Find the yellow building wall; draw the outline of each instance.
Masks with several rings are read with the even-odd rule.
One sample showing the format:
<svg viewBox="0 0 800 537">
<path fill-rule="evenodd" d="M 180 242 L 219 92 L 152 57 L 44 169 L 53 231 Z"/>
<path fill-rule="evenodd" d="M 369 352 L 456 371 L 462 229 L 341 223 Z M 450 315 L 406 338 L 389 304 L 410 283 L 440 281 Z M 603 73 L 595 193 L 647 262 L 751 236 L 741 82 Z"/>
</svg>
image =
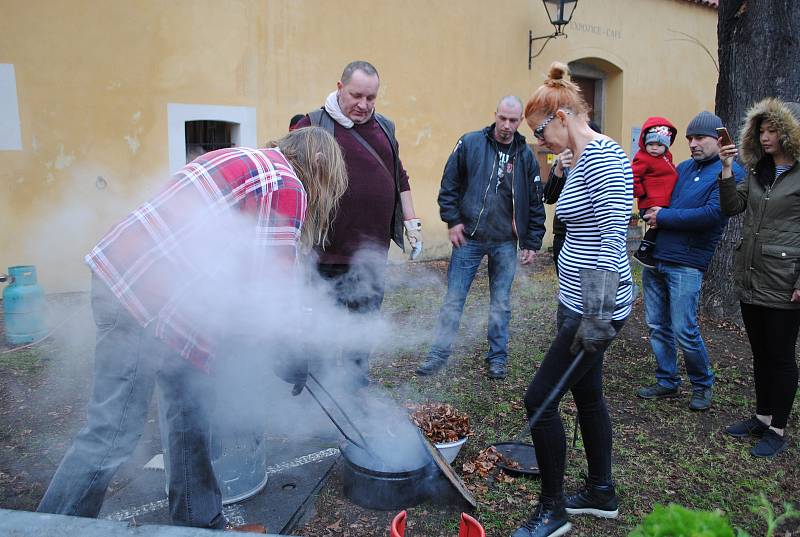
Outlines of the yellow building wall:
<svg viewBox="0 0 800 537">
<path fill-rule="evenodd" d="M 446 227 L 439 219 L 436 199 L 443 165 L 460 134 L 489 125 L 498 98 L 511 93 L 524 99 L 542 82 L 551 60 L 582 60 L 619 71 L 606 80 L 605 131 L 629 150 L 630 131 L 650 115 L 667 115 L 682 131 L 692 116 L 702 109 L 713 110 L 717 72 L 703 49 L 670 29 L 694 36 L 716 56 L 716 11 L 681 0 L 580 0 L 566 39 L 552 40 L 528 71 L 528 29 L 538 36 L 553 32 L 540 1 L 511 0 L 495 3 L 478 0 L 352 0 L 346 3 L 321 0 L 140 0 L 132 3 L 119 0 L 30 1 L 5 3 L 0 21 L 0 63 L 14 65 L 22 138 L 22 151 L 0 151 L 0 268 L 20 264 L 35 264 L 47 292 L 87 289 L 90 277 L 81 259 L 109 227 L 142 201 L 168 176 L 167 105 L 171 103 L 255 107 L 259 143 L 282 136 L 292 115 L 319 107 L 338 79 L 346 62 L 365 58 L 378 67 L 382 82 L 377 108 L 396 122 L 402 160 L 411 178 L 417 212 L 423 218 L 427 256 L 448 255 Z M 673 149 L 676 161 L 689 157 L 683 138 Z M 520 131 L 531 139 L 527 125 Z"/>
</svg>

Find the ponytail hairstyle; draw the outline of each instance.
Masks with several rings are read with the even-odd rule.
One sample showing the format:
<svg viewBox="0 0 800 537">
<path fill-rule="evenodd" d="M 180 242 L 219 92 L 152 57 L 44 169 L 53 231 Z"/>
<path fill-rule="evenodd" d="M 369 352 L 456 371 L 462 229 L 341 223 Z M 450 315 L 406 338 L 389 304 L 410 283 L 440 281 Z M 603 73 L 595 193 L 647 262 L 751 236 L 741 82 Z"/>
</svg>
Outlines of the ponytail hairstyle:
<svg viewBox="0 0 800 537">
<path fill-rule="evenodd" d="M 560 109 L 568 110 L 580 117 L 587 119 L 590 108 L 585 101 L 577 84 L 565 78 L 570 74 L 568 66 L 561 62 L 553 62 L 549 68 L 548 77 L 540 87 L 535 91 L 526 104 L 524 114 L 526 120 L 535 115 L 546 115 L 553 114 Z"/>
<path fill-rule="evenodd" d="M 340 148 L 334 137 L 320 127 L 306 127 L 292 131 L 281 139 L 267 143 L 267 147 L 277 147 L 289 162 L 305 188 L 308 198 L 307 209 L 300 239 L 301 248 L 309 249 L 315 246 L 325 247 L 329 230 L 340 200 L 349 185 L 344 159 Z"/>
</svg>

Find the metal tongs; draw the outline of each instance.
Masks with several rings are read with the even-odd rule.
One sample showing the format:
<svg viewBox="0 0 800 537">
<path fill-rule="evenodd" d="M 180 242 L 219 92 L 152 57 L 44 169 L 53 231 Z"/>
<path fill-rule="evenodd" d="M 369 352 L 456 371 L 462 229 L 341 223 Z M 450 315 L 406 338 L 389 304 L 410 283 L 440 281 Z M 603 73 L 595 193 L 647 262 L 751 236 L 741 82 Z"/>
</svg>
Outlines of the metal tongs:
<svg viewBox="0 0 800 537">
<path fill-rule="evenodd" d="M 308 378 L 314 381 L 319 388 L 333 404 L 359 438 L 361 443 L 357 442 L 348 435 L 306 382 L 304 387 L 347 441 L 353 444 L 368 453 L 377 460 L 382 459 L 379 455 L 369 448 L 368 444 L 364 436 L 332 394 L 328 391 L 312 373 L 308 373 Z"/>
<path fill-rule="evenodd" d="M 524 438 L 530 434 L 532 428 L 538 421 L 544 411 L 561 391 L 567 379 L 571 374 L 583 358 L 585 350 L 581 350 L 575 357 L 573 361 L 561 377 L 558 382 L 532 416 L 528 420 L 526 424 L 512 440 L 514 442 L 521 442 Z"/>
</svg>

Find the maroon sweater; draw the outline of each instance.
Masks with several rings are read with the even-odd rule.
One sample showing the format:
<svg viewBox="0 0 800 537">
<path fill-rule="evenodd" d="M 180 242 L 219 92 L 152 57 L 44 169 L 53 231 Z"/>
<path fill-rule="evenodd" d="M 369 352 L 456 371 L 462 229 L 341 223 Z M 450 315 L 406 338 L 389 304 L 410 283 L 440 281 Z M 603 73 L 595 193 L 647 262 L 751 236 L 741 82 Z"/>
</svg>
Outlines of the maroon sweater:
<svg viewBox="0 0 800 537">
<path fill-rule="evenodd" d="M 368 247 L 388 254 L 396 195 L 393 175 L 389 175 L 370 153 L 343 127 L 336 122 L 334 129 L 334 136 L 343 152 L 349 179 L 348 188 L 342 197 L 329 233 L 329 243 L 324 250 L 318 250 L 321 264 L 350 264 L 352 256 L 361 248 Z M 390 142 L 378 123 L 372 118 L 365 123 L 353 127 L 373 148 L 382 158 L 387 168 L 393 172 L 393 156 Z M 400 162 L 400 192 L 411 190 L 407 173 Z M 310 126 L 310 120 L 308 115 L 298 123 L 297 128 Z"/>
</svg>

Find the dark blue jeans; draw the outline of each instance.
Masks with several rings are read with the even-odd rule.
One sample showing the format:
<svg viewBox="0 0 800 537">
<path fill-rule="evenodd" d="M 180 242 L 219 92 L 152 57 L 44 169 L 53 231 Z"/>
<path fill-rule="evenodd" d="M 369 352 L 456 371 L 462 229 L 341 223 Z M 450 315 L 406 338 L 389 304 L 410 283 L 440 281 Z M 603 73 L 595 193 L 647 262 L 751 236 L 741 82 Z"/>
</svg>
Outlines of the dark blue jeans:
<svg viewBox="0 0 800 537">
<path fill-rule="evenodd" d="M 566 380 L 561 391 L 543 412 L 531 432 L 541 474 L 541 498 L 559 503 L 563 501 L 563 486 L 566 451 L 566 436 L 558 407 L 566 391 L 570 390 L 576 404 L 588 466 L 588 478 L 590 483 L 600 485 L 609 484 L 611 480 L 612 427 L 603 393 L 602 369 L 605 348 L 597 352 L 584 354 L 580 362 Z M 559 382 L 576 357 L 569 349 L 582 319 L 581 315 L 559 304 L 557 316 L 558 331 L 536 374 L 526 390 L 524 401 L 528 418 L 536 412 Z M 618 333 L 625 321 L 615 321 L 611 323 Z"/>
<path fill-rule="evenodd" d="M 700 270 L 690 267 L 658 261 L 655 269 L 645 268 L 642 275 L 646 321 L 649 327 L 650 343 L 657 362 L 656 379 L 659 385 L 668 388 L 677 388 L 682 383 L 678 373 L 677 356 L 678 346 L 683 352 L 687 374 L 693 386 L 700 388 L 710 388 L 713 384 L 714 376 L 710 363 L 708 352 L 701 335 L 697 320 L 697 314 L 703 274 Z"/>
<path fill-rule="evenodd" d="M 448 269 L 448 289 L 438 318 L 434 342 L 428 356 L 447 359 L 451 353 L 452 344 L 457 334 L 466 298 L 477 271 L 484 256 L 488 256 L 488 271 L 490 290 L 490 306 L 487 337 L 489 348 L 486 359 L 489 362 L 507 360 L 508 328 L 511 314 L 510 299 L 510 292 L 517 266 L 517 250 L 515 242 L 489 243 L 468 239 L 466 245 L 453 249 Z"/>
<path fill-rule="evenodd" d="M 177 525 L 211 528 L 224 528 L 220 491 L 211 465 L 209 416 L 214 400 L 214 388 L 210 378 L 171 350 L 135 321 L 107 287 L 95 277 L 92 286 L 92 304 L 97 330 L 93 386 L 87 413 L 87 422 L 65 455 L 37 509 L 41 512 L 89 517 L 98 517 L 109 483 L 120 465 L 129 459 L 141 437 L 156 381 L 163 393 L 168 437 L 161 440 L 169 445 L 170 464 L 169 499 L 171 519 Z"/>
</svg>

